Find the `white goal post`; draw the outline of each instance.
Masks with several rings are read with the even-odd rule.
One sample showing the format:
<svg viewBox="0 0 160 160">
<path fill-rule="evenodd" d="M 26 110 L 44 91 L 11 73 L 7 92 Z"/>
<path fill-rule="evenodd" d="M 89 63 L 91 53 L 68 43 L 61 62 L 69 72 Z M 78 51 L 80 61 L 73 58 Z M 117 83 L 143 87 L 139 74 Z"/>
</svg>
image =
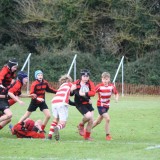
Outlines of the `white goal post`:
<svg viewBox="0 0 160 160">
<path fill-rule="evenodd" d="M 74 65 L 74 82 L 76 79 L 76 62 L 77 54 L 76 54 L 73 59 L 69 69 L 67 75 L 70 75 L 73 65 Z"/>
<path fill-rule="evenodd" d="M 27 90 L 27 95 L 29 92 L 29 83 L 30 85 L 29 81 L 30 69 L 30 60 L 31 54 L 30 52 L 22 68 L 21 67 L 21 71 L 23 71 L 27 64 L 28 62 L 28 72 L 27 70 L 28 77 Z"/>
<path fill-rule="evenodd" d="M 124 56 L 122 57 L 117 70 L 115 76 L 113 80 L 114 85 L 116 80 L 116 79 L 119 72 L 121 65 L 122 67 L 122 96 L 124 96 Z"/>
</svg>

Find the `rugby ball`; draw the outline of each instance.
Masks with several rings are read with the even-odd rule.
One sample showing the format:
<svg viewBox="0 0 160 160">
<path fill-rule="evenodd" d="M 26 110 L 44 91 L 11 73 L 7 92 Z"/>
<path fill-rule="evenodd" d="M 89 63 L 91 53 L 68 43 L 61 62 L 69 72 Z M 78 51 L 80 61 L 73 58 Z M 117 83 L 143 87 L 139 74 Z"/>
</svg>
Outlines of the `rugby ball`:
<svg viewBox="0 0 160 160">
<path fill-rule="evenodd" d="M 89 87 L 86 85 L 81 85 L 80 91 L 83 93 L 85 93 L 89 91 Z"/>
</svg>

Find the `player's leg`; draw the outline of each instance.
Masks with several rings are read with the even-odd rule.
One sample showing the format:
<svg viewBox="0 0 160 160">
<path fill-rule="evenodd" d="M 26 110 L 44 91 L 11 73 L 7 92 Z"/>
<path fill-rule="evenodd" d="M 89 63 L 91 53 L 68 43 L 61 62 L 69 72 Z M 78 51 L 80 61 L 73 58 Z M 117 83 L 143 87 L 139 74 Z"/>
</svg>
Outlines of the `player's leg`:
<svg viewBox="0 0 160 160">
<path fill-rule="evenodd" d="M 4 129 L 4 125 L 5 126 L 12 121 L 10 120 L 12 119 L 9 119 L 5 120 L 1 122 L 0 123 L 0 131 L 3 127 Z"/>
<path fill-rule="evenodd" d="M 100 124 L 103 119 L 103 116 L 99 115 L 97 119 L 95 120 L 94 120 L 92 128 L 93 128 Z"/>
<path fill-rule="evenodd" d="M 107 112 L 102 115 L 105 121 L 105 128 L 106 136 L 106 140 L 111 140 L 112 138 L 110 134 L 110 117 L 108 113 Z"/>
<path fill-rule="evenodd" d="M 26 113 L 20 118 L 19 123 L 24 121 L 25 120 L 30 116 L 32 112 L 28 111 L 26 111 Z"/>
<path fill-rule="evenodd" d="M 93 124 L 93 118 L 94 112 L 92 111 L 90 111 L 86 113 L 85 116 L 86 117 L 88 118 L 87 126 L 86 127 L 84 135 L 84 139 L 87 140 L 91 140 L 90 135 L 91 135 L 91 131 Z"/>
<path fill-rule="evenodd" d="M 52 137 L 52 136 L 54 132 L 54 127 L 58 124 L 59 118 L 57 109 L 57 105 L 53 104 L 52 105 L 52 114 L 54 118 L 53 119 L 51 123 L 49 132 L 48 136 L 48 140 L 49 138 L 51 141 Z"/>
<path fill-rule="evenodd" d="M 5 114 L 0 117 L 0 122 L 4 121 L 5 120 L 13 118 L 12 117 L 12 113 L 10 109 L 8 108 L 7 108 L 3 111 L 4 113 Z"/>
<path fill-rule="evenodd" d="M 43 109 L 43 112 L 45 116 L 43 123 L 41 128 L 43 129 L 41 130 L 44 130 L 51 116 L 49 109 Z"/>
<path fill-rule="evenodd" d="M 77 127 L 80 135 L 83 136 L 84 136 L 84 126 L 88 121 L 89 120 L 88 117 L 90 115 L 86 115 L 87 111 L 88 112 L 87 106 L 86 108 L 85 106 L 81 104 L 81 105 L 76 106 L 76 107 L 83 116 L 82 120 Z"/>
<path fill-rule="evenodd" d="M 57 126 L 54 127 L 55 140 L 56 138 L 57 142 L 60 138 L 59 131 L 60 130 L 62 129 L 65 128 L 68 116 L 68 106 L 66 105 L 62 105 L 58 107 L 57 107 L 59 118 L 59 124 L 58 122 Z"/>
</svg>

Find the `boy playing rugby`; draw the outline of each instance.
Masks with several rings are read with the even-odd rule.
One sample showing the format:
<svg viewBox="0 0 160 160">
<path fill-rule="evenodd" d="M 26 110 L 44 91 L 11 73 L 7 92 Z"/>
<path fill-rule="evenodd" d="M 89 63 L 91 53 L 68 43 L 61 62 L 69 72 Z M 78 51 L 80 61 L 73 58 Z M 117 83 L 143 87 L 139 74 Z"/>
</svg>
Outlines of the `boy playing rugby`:
<svg viewBox="0 0 160 160">
<path fill-rule="evenodd" d="M 110 74 L 108 72 L 104 72 L 103 74 L 102 72 L 102 83 L 98 84 L 96 87 L 96 91 L 98 94 L 97 106 L 99 114 L 98 118 L 94 121 L 93 126 L 92 128 L 96 127 L 99 123 L 100 124 L 103 119 L 105 120 L 105 128 L 106 136 L 106 140 L 111 140 L 112 138 L 110 134 L 110 126 L 109 128 L 110 117 L 108 113 L 108 112 L 110 105 L 110 98 L 113 92 L 115 95 L 116 102 L 117 102 L 119 97 L 118 92 L 116 88 L 113 84 L 110 83 Z"/>
<path fill-rule="evenodd" d="M 76 85 L 74 85 L 71 83 L 72 81 L 71 77 L 67 75 L 63 75 L 59 80 L 59 81 L 61 85 L 58 90 L 56 94 L 52 100 L 52 113 L 54 117 L 54 118 L 51 124 L 49 133 L 48 138 L 48 139 L 52 139 L 53 132 L 55 135 L 55 139 L 58 141 L 60 137 L 59 136 L 59 130 L 63 129 L 66 125 L 67 120 L 68 116 L 68 105 L 69 101 L 70 93 L 71 92 L 76 89 Z"/>
</svg>

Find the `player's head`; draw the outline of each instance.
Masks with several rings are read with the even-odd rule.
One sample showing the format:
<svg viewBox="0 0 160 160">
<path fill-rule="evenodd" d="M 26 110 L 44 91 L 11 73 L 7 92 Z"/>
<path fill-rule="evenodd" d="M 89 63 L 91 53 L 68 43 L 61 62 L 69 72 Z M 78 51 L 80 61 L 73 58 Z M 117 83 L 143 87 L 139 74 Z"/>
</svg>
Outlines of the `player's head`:
<svg viewBox="0 0 160 160">
<path fill-rule="evenodd" d="M 103 72 L 101 76 L 102 78 L 102 83 L 106 85 L 110 82 L 110 74 L 107 72 Z"/>
<path fill-rule="evenodd" d="M 29 131 L 31 131 L 34 127 L 35 122 L 33 120 L 29 119 L 25 122 L 25 128 Z"/>
<path fill-rule="evenodd" d="M 67 83 L 68 82 L 72 82 L 72 79 L 69 75 L 65 74 L 64 76 L 63 74 L 59 80 L 60 84 Z"/>
<path fill-rule="evenodd" d="M 42 81 L 43 77 L 43 72 L 41 70 L 37 70 L 36 72 L 35 70 L 35 79 L 36 79 L 40 81 Z"/>
<path fill-rule="evenodd" d="M 23 71 L 19 71 L 17 75 L 18 76 L 18 80 L 22 81 L 21 82 L 21 83 L 26 84 L 28 81 L 28 75 Z"/>
<path fill-rule="evenodd" d="M 16 59 L 14 59 L 16 58 L 9 60 L 7 64 L 8 68 L 13 72 L 15 72 L 16 71 L 18 67 L 18 63 Z"/>
<path fill-rule="evenodd" d="M 88 69 L 85 69 L 81 70 L 80 74 L 81 72 L 81 80 L 85 82 L 87 82 L 89 80 L 90 72 Z"/>
</svg>

